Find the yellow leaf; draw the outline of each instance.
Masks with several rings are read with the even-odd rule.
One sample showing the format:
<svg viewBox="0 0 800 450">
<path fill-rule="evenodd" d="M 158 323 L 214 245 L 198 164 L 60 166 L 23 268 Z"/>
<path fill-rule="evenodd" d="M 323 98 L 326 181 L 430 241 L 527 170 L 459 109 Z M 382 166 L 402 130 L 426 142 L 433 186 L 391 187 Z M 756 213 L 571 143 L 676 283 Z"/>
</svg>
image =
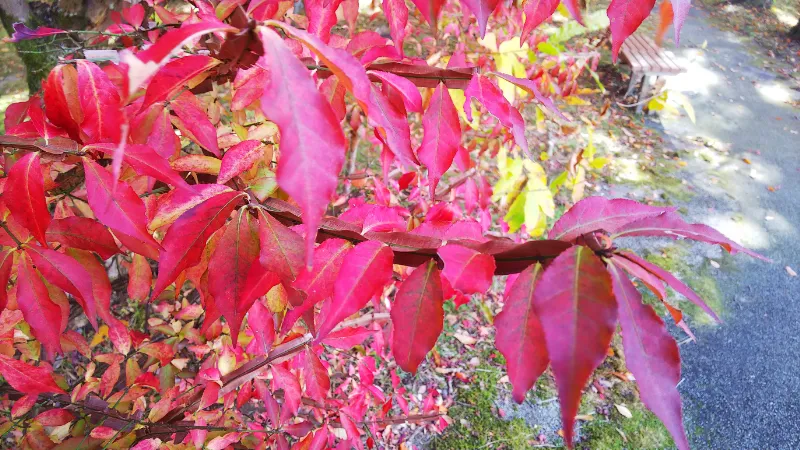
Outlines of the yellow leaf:
<svg viewBox="0 0 800 450">
<path fill-rule="evenodd" d="M 595 158 L 591 161 L 590 166 L 594 169 L 598 170 L 603 168 L 609 161 L 609 159 L 604 157 L 597 157 L 599 158 Z"/>
<path fill-rule="evenodd" d="M 591 103 L 579 97 L 572 95 L 568 97 L 565 100 L 568 105 L 579 106 L 583 106 L 590 105 Z"/>
<path fill-rule="evenodd" d="M 104 324 L 99 327 L 97 332 L 94 336 L 89 346 L 93 348 L 95 347 L 104 341 L 104 340 L 108 335 L 109 330 L 107 325 Z"/>
<path fill-rule="evenodd" d="M 524 190 L 517 197 L 512 204 L 504 218 L 504 221 L 509 225 L 509 232 L 513 233 L 519 230 L 522 224 L 525 223 L 525 215 L 526 193 Z"/>
<path fill-rule="evenodd" d="M 476 106 L 471 101 L 470 105 L 473 121 L 469 122 L 463 108 L 463 106 L 466 100 L 463 90 L 457 89 L 448 89 L 451 99 L 456 107 L 457 112 L 461 120 L 474 130 L 478 129 L 479 123 L 479 112 Z"/>
<path fill-rule="evenodd" d="M 192 154 L 181 157 L 171 163 L 172 168 L 177 171 L 187 171 L 207 174 L 218 175 L 221 167 L 221 160 L 214 157 L 203 155 Z"/>
<path fill-rule="evenodd" d="M 527 51 L 528 47 L 527 42 L 522 46 L 519 37 L 515 37 L 500 44 L 496 53 L 492 55 L 498 72 L 518 77 L 526 77 L 525 65 L 520 62 L 520 56 L 527 56 Z M 511 83 L 502 79 L 498 79 L 498 85 L 508 101 L 513 102 L 517 96 L 524 96 L 525 92 Z"/>
<path fill-rule="evenodd" d="M 248 130 L 244 127 L 241 125 L 237 123 L 233 123 L 233 129 L 238 138 L 243 141 L 248 139 Z"/>
<path fill-rule="evenodd" d="M 545 120 L 545 116 L 541 108 L 537 106 L 535 109 L 536 113 L 536 125 L 538 133 L 545 133 L 547 130 Z"/>
<path fill-rule="evenodd" d="M 288 294 L 282 284 L 278 284 L 269 291 L 266 296 L 268 309 L 275 313 L 281 312 L 285 310 L 288 303 Z"/>
</svg>

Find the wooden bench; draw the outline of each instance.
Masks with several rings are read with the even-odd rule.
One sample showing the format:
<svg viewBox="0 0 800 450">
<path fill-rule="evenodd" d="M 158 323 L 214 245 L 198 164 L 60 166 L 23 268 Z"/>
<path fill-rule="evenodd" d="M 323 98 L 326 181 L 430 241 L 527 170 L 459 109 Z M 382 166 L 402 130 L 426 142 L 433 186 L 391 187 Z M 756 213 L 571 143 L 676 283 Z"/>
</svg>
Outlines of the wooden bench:
<svg viewBox="0 0 800 450">
<path fill-rule="evenodd" d="M 642 84 L 637 103 L 637 113 L 641 113 L 652 85 L 657 82 L 659 77 L 679 74 L 686 71 L 675 60 L 673 55 L 657 46 L 651 39 L 633 34 L 622 44 L 621 54 L 624 61 L 631 65 L 632 72 L 628 90 L 624 96 L 632 95 L 638 83 Z M 655 80 L 650 79 L 654 76 Z"/>
</svg>

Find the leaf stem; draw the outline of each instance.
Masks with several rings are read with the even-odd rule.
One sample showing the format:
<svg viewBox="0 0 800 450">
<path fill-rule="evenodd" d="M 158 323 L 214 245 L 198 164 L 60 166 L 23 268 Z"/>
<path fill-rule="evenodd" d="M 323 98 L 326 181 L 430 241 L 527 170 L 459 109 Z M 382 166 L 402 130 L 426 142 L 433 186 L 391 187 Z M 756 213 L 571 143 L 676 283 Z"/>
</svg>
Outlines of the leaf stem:
<svg viewBox="0 0 800 450">
<path fill-rule="evenodd" d="M 21 250 L 23 244 L 14 234 L 8 227 L 6 222 L 4 221 L 0 221 L 0 226 L 11 238 L 17 245 Z"/>
</svg>

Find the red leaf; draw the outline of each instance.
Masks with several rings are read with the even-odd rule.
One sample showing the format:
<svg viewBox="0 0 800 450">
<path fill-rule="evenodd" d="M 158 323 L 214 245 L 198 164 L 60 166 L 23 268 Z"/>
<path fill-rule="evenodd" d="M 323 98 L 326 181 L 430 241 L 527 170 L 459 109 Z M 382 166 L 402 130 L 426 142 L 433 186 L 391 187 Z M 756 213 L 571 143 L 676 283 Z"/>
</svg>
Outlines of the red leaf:
<svg viewBox="0 0 800 450">
<path fill-rule="evenodd" d="M 623 251 L 618 254 L 636 264 L 640 266 L 663 281 L 674 290 L 685 297 L 693 303 L 701 308 L 715 320 L 720 323 L 721 321 L 717 315 L 694 291 L 667 271 L 652 263 L 632 253 Z"/>
<path fill-rule="evenodd" d="M 43 412 L 36 416 L 34 420 L 38 422 L 41 426 L 56 427 L 61 426 L 71 422 L 75 419 L 75 415 L 71 412 L 62 408 L 55 408 Z"/>
<path fill-rule="evenodd" d="M 372 241 L 365 241 L 357 245 L 344 256 L 338 275 L 334 284 L 333 297 L 323 305 L 320 315 L 323 319 L 317 328 L 317 339 L 322 339 L 343 320 L 358 311 L 366 305 L 372 297 L 380 294 L 392 275 L 393 253 L 390 248 L 378 242 Z"/>
<path fill-rule="evenodd" d="M 128 95 L 133 94 L 148 79 L 159 70 L 173 52 L 187 42 L 203 34 L 219 31 L 237 31 L 234 27 L 215 20 L 204 19 L 203 21 L 183 24 L 180 29 L 174 29 L 161 36 L 155 44 L 140 52 L 135 55 L 129 52 L 121 52 L 120 57 L 121 61 L 128 65 L 129 89 Z"/>
<path fill-rule="evenodd" d="M 461 3 L 465 6 L 475 15 L 479 29 L 480 35 L 481 38 L 485 37 L 488 20 L 500 2 L 499 0 L 461 0 Z"/>
<path fill-rule="evenodd" d="M 409 12 L 405 0 L 382 0 L 383 11 L 385 15 L 390 28 L 390 32 L 393 41 L 397 49 L 402 55 L 403 51 L 403 44 L 406 34 L 405 29 L 408 23 L 408 18 Z"/>
<path fill-rule="evenodd" d="M 241 303 L 241 294 L 245 286 L 246 278 L 252 264 L 257 262 L 259 250 L 258 226 L 254 219 L 245 209 L 241 209 L 235 218 L 227 226 L 209 262 L 208 271 L 208 282 L 209 290 L 218 309 L 228 322 L 233 346 L 237 345 L 239 331 L 245 315 L 255 299 L 248 299 L 248 303 Z"/>
<path fill-rule="evenodd" d="M 284 412 L 289 411 L 291 415 L 295 415 L 300 407 L 302 396 L 302 391 L 296 376 L 281 365 L 272 365 L 273 380 L 276 388 L 284 390 Z"/>
<path fill-rule="evenodd" d="M 275 339 L 275 327 L 272 312 L 259 301 L 255 301 L 248 313 L 248 325 L 253 333 L 258 352 L 257 354 L 268 354 Z"/>
<path fill-rule="evenodd" d="M 580 9 L 580 3 L 576 0 L 562 0 L 565 6 L 572 16 L 579 24 L 584 25 L 583 18 L 582 20 Z"/>
<path fill-rule="evenodd" d="M 332 332 L 321 342 L 335 348 L 346 350 L 352 349 L 354 346 L 363 344 L 366 339 L 376 332 L 363 327 L 355 327 L 351 328 L 344 328 Z"/>
<path fill-rule="evenodd" d="M 127 290 L 128 296 L 132 299 L 141 302 L 145 301 L 149 297 L 152 284 L 152 271 L 148 262 L 144 256 L 135 253 L 132 257 L 132 262 L 128 269 L 128 274 L 129 280 Z"/>
<path fill-rule="evenodd" d="M 34 337 L 39 340 L 50 355 L 61 353 L 60 337 L 62 330 L 62 312 L 60 307 L 51 300 L 47 288 L 36 270 L 32 265 L 27 255 L 22 255 L 18 263 L 17 284 L 17 303 L 26 321 L 31 327 Z M 34 391 L 27 391 L 17 388 L 23 392 L 32 393 Z"/>
<path fill-rule="evenodd" d="M 459 245 L 449 244 L 438 249 L 438 253 L 444 263 L 443 274 L 454 288 L 466 294 L 483 294 L 490 288 L 496 265 L 493 257 Z"/>
<path fill-rule="evenodd" d="M 73 296 L 83 308 L 90 323 L 97 329 L 97 309 L 89 273 L 71 257 L 53 250 L 32 246 L 26 247 L 26 253 L 31 259 L 37 269 L 48 282 Z"/>
<path fill-rule="evenodd" d="M 283 282 L 288 284 L 294 281 L 304 266 L 305 250 L 302 237 L 262 210 L 259 210 L 260 263 L 266 271 L 273 273 Z M 314 268 L 318 270 L 319 266 Z"/>
<path fill-rule="evenodd" d="M 422 120 L 424 132 L 422 143 L 418 151 L 419 160 L 428 168 L 428 175 L 431 199 L 434 199 L 436 186 L 443 175 L 451 166 L 460 146 L 461 136 L 460 122 L 456 108 L 444 84 L 440 83 L 435 90 Z"/>
<path fill-rule="evenodd" d="M 107 440 L 115 438 L 118 434 L 118 431 L 110 427 L 104 426 L 99 426 L 91 430 L 90 435 L 91 437 L 96 439 Z"/>
<path fill-rule="evenodd" d="M 208 56 L 200 55 L 189 55 L 174 60 L 164 65 L 153 77 L 148 85 L 140 111 L 143 111 L 153 104 L 171 99 L 183 89 L 190 85 L 192 79 L 218 65 L 221 62 Z"/>
<path fill-rule="evenodd" d="M 305 350 L 304 366 L 303 371 L 306 387 L 309 397 L 319 402 L 324 404 L 330 389 L 330 381 L 327 370 L 323 365 L 315 352 L 309 347 Z"/>
<path fill-rule="evenodd" d="M 648 17 L 654 6 L 656 0 L 612 0 L 607 10 L 607 14 L 610 21 L 610 27 L 612 38 L 612 58 L 615 63 L 619 52 L 624 41 L 639 28 L 642 22 Z"/>
<path fill-rule="evenodd" d="M 8 248 L 0 253 L 0 286 L 8 287 L 9 282 L 13 266 L 15 250 L 14 248 Z M 8 301 L 8 289 L 6 288 L 0 290 L 0 313 L 2 313 L 6 308 Z"/>
<path fill-rule="evenodd" d="M 99 221 L 113 230 L 121 232 L 156 248 L 161 248 L 146 229 L 146 218 L 145 207 L 142 201 L 129 185 L 118 180 L 115 192 L 113 176 L 106 170 L 90 159 L 84 158 L 83 162 L 86 182 L 87 199 L 90 207 Z"/>
<path fill-rule="evenodd" d="M 331 34 L 331 30 L 337 22 L 337 18 L 336 11 L 343 0 L 306 0 L 304 4 L 306 13 L 308 20 L 308 32 L 319 37 L 326 45 L 330 40 Z"/>
<path fill-rule="evenodd" d="M 639 387 L 640 397 L 644 404 L 662 421 L 673 437 L 677 447 L 682 450 L 689 450 L 689 444 L 683 427 L 680 396 L 677 389 L 681 371 L 679 350 L 676 342 L 666 329 L 663 322 L 650 305 L 643 305 L 640 293 L 614 262 L 607 267 L 612 279 L 614 294 L 617 300 L 621 327 L 626 366 L 633 374 Z"/>
<path fill-rule="evenodd" d="M 33 395 L 26 395 L 14 401 L 11 410 L 11 416 L 12 420 L 20 417 L 28 413 L 36 403 L 38 399 L 38 394 Z"/>
<path fill-rule="evenodd" d="M 83 113 L 83 121 L 80 125 L 81 130 L 87 137 L 86 143 L 95 143 L 106 142 L 119 143 L 121 135 L 120 120 L 123 116 L 121 101 L 117 89 L 103 70 L 94 63 L 84 60 L 77 60 L 78 82 L 78 91 L 80 98 L 81 109 Z"/>
<path fill-rule="evenodd" d="M 100 260 L 92 253 L 78 249 L 70 248 L 66 252 L 79 263 L 85 269 L 89 276 L 91 283 L 92 294 L 94 298 L 98 316 L 108 325 L 109 330 L 108 335 L 115 349 L 122 354 L 127 354 L 131 346 L 131 337 L 125 324 L 115 317 L 110 312 L 112 287 L 108 277 L 106 269 Z"/>
<path fill-rule="evenodd" d="M 145 15 L 145 11 L 143 5 L 138 3 L 122 9 L 122 15 L 126 22 L 136 28 L 140 27 L 144 19 Z"/>
<path fill-rule="evenodd" d="M 443 307 L 443 295 L 439 271 L 434 260 L 417 267 L 398 289 L 390 314 L 393 326 L 392 353 L 399 366 L 405 371 L 414 373 L 427 354 L 434 346 L 443 329 L 444 314 Z"/>
<path fill-rule="evenodd" d="M 303 221 L 306 232 L 306 252 L 307 264 L 311 263 L 317 229 L 326 208 L 338 184 L 338 175 L 344 162 L 345 142 L 342 130 L 329 103 L 317 89 L 306 68 L 292 53 L 277 33 L 265 27 L 260 32 L 270 72 L 270 80 L 261 99 L 261 106 L 265 115 L 279 127 L 281 142 L 281 157 L 277 172 L 277 182 L 300 207 L 303 213 Z M 307 119 L 298 120 L 299 116 Z"/>
<path fill-rule="evenodd" d="M 674 13 L 675 44 L 678 45 L 680 44 L 680 32 L 684 22 L 688 14 L 691 7 L 691 0 L 672 0 L 672 6 Z"/>
<path fill-rule="evenodd" d="M 268 271 L 260 264 L 252 264 L 247 274 L 245 281 L 244 286 L 240 295 L 239 302 L 243 304 L 249 304 L 256 299 L 265 295 L 275 286 L 280 283 L 280 279 L 273 273 Z"/>
<path fill-rule="evenodd" d="M 75 140 L 80 140 L 80 129 L 79 124 L 83 122 L 83 116 L 78 89 L 78 73 L 74 66 L 67 64 L 62 64 L 52 69 L 44 85 L 43 92 L 46 116 L 54 125 L 67 131 L 70 137 Z M 5 112 L 7 120 L 13 105 Z M 6 130 L 10 127 L 6 122 Z"/>
<path fill-rule="evenodd" d="M 21 102 L 16 102 L 9 105 L 5 111 L 5 115 L 3 119 L 5 129 L 8 130 L 22 123 L 28 116 L 31 99 Z M 45 93 L 45 102 L 47 102 L 47 93 L 51 89 L 47 89 Z M 57 68 L 63 66 L 56 66 Z"/>
<path fill-rule="evenodd" d="M 103 260 L 107 259 L 116 254 L 120 251 L 113 237 L 106 227 L 93 219 L 74 216 L 60 219 L 54 219 L 50 224 L 47 230 L 46 236 L 50 241 L 60 243 L 67 247 L 71 247 L 96 252 Z"/>
<path fill-rule="evenodd" d="M 42 366 L 38 367 L 27 364 L 4 355 L 0 353 L 0 372 L 8 383 L 15 389 L 25 394 L 32 395 L 36 395 L 44 393 L 65 393 L 54 381 L 52 375 L 52 370 Z"/>
<path fill-rule="evenodd" d="M 260 141 L 254 140 L 245 140 L 228 149 L 223 156 L 217 181 L 218 184 L 225 184 L 236 176 L 249 169 L 258 161 L 263 159 L 265 155 L 265 148 Z"/>
<path fill-rule="evenodd" d="M 155 150 L 161 156 L 168 159 L 174 156 L 180 147 L 180 140 L 175 133 L 171 123 L 169 111 L 162 107 L 154 119 L 150 133 L 146 136 L 146 144 Z"/>
<path fill-rule="evenodd" d="M 663 281 L 639 265 L 634 263 L 627 259 L 614 256 L 616 257 L 612 258 L 617 266 L 618 266 L 625 270 L 628 274 L 637 278 L 649 288 L 660 300 L 664 300 L 666 297 L 666 289 Z"/>
<path fill-rule="evenodd" d="M 126 144 L 123 158 L 124 162 L 128 163 L 138 174 L 152 177 L 167 184 L 169 184 L 177 188 L 191 189 L 187 182 L 177 173 L 173 169 L 168 161 L 147 145 L 135 144 Z M 106 154 L 113 154 L 116 150 L 116 144 L 97 144 L 85 146 L 83 150 L 98 150 Z"/>
<path fill-rule="evenodd" d="M 586 233 L 598 230 L 603 230 L 608 233 L 614 233 L 624 225 L 642 218 L 656 216 L 667 211 L 672 211 L 676 208 L 666 207 L 655 207 L 642 204 L 632 200 L 622 199 L 610 199 L 595 196 L 581 200 L 568 210 L 554 225 L 549 234 L 549 238 L 567 241 L 571 241 Z"/>
<path fill-rule="evenodd" d="M 252 67 L 245 69 L 239 69 L 233 83 L 233 96 L 231 102 L 231 109 L 236 111 L 245 109 L 255 101 L 260 98 L 264 87 L 268 81 L 269 72 L 262 56 Z"/>
<path fill-rule="evenodd" d="M 531 389 L 539 377 L 547 367 L 549 360 L 542 325 L 534 309 L 534 295 L 536 284 L 541 276 L 542 266 L 538 263 L 530 266 L 518 275 L 506 295 L 503 310 L 496 317 L 494 323 L 497 331 L 496 346 L 506 359 L 508 372 L 513 388 L 513 396 L 516 402 L 521 403 L 525 398 L 527 391 Z"/>
<path fill-rule="evenodd" d="M 525 127 L 524 120 L 519 111 L 515 108 L 506 100 L 498 86 L 488 78 L 475 73 L 464 92 L 466 99 L 463 108 L 468 120 L 472 122 L 472 109 L 469 104 L 472 98 L 477 99 L 487 110 L 491 114 L 497 118 L 503 126 L 510 128 L 517 144 L 528 155 L 529 150 L 525 136 Z"/>
<path fill-rule="evenodd" d="M 611 280 L 601 260 L 588 247 L 574 246 L 554 259 L 541 276 L 534 292 L 534 308 L 541 322 L 554 376 L 556 380 L 561 405 L 564 439 L 570 448 L 572 444 L 574 420 L 578 410 L 582 391 L 592 373 L 604 359 L 616 325 L 617 315 L 616 303 L 611 288 Z"/>
<path fill-rule="evenodd" d="M 513 76 L 497 72 L 493 72 L 492 75 L 499 77 L 525 90 L 533 95 L 542 105 L 550 110 L 564 120 L 569 122 L 569 120 L 555 105 L 552 100 L 542 94 L 537 87 L 535 82 L 529 79 L 513 77 Z"/>
<path fill-rule="evenodd" d="M 3 200 L 11 213 L 12 217 L 21 225 L 25 227 L 42 245 L 47 245 L 45 233 L 51 221 L 51 217 L 47 207 L 44 188 L 44 179 L 38 153 L 28 153 L 16 162 L 9 171 L 3 194 Z"/>
<path fill-rule="evenodd" d="M 524 7 L 525 21 L 523 25 L 521 36 L 521 41 L 525 42 L 532 31 L 538 27 L 542 23 L 554 14 L 561 0 L 526 0 Z"/>
<path fill-rule="evenodd" d="M 647 217 L 624 225 L 618 228 L 612 238 L 628 236 L 651 236 L 668 237 L 674 239 L 684 238 L 719 245 L 731 254 L 741 251 L 753 257 L 767 261 L 770 260 L 759 254 L 753 252 L 730 240 L 713 228 L 703 224 L 688 224 L 675 211 L 669 211 L 657 216 Z"/>
<path fill-rule="evenodd" d="M 14 23 L 13 26 L 14 31 L 11 37 L 11 42 L 18 42 L 22 40 L 38 39 L 44 37 L 60 34 L 64 34 L 68 32 L 64 30 L 46 27 L 39 27 L 34 30 L 30 29 L 24 23 Z"/>
<path fill-rule="evenodd" d="M 148 226 L 151 230 L 155 230 L 173 223 L 183 214 L 187 211 L 209 199 L 224 192 L 233 192 L 229 187 L 214 184 L 193 185 L 193 190 L 173 190 L 159 198 L 157 207 L 154 215 Z"/>
<path fill-rule="evenodd" d="M 410 147 L 410 130 L 406 112 L 397 108 L 389 100 L 387 96 L 375 87 L 368 77 L 362 64 L 345 50 L 330 47 L 314 36 L 280 22 L 269 22 L 269 24 L 279 27 L 290 36 L 301 41 L 306 44 L 352 93 L 361 107 L 366 113 L 370 125 L 379 129 L 383 134 L 383 138 L 391 151 L 404 165 L 417 165 L 417 159 Z"/>
<path fill-rule="evenodd" d="M 366 72 L 370 75 L 377 78 L 383 83 L 389 86 L 401 94 L 405 106 L 409 111 L 423 113 L 422 98 L 417 87 L 412 82 L 407 79 L 391 73 L 373 70 Z M 452 100 L 449 101 L 452 105 Z"/>
<path fill-rule="evenodd" d="M 319 302 L 333 295 L 334 284 L 342 265 L 344 257 L 349 250 L 353 247 L 351 243 L 342 239 L 327 239 L 316 249 L 313 255 L 313 269 L 309 270 L 307 267 L 303 267 L 292 287 L 307 294 L 302 305 L 289 311 L 281 327 L 281 333 L 287 333 L 299 317 L 312 308 Z"/>
<path fill-rule="evenodd" d="M 199 99 L 190 92 L 187 91 L 182 93 L 179 97 L 170 103 L 171 109 L 177 117 L 172 116 L 173 124 L 188 138 L 216 156 L 220 158 L 216 129 L 209 119 L 209 117 L 205 107 Z"/>
<path fill-rule="evenodd" d="M 163 248 L 160 253 L 158 277 L 150 299 L 155 299 L 168 286 L 174 282 L 185 269 L 193 266 L 199 262 L 207 241 L 216 230 L 222 227 L 233 209 L 240 203 L 242 194 L 234 191 L 227 191 L 212 197 L 183 213 L 175 223 L 171 226 L 162 242 Z"/>
<path fill-rule="evenodd" d="M 412 1 L 420 12 L 423 18 L 435 29 L 437 28 L 437 22 L 441 11 L 445 5 L 446 1 L 444 0 L 412 0 Z"/>
</svg>

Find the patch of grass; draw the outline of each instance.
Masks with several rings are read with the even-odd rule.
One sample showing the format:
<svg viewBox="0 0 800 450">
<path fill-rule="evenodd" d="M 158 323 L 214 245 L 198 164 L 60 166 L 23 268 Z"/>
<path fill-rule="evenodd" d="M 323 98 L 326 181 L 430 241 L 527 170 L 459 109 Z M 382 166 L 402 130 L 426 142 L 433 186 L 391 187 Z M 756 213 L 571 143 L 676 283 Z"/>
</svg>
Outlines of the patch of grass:
<svg viewBox="0 0 800 450">
<path fill-rule="evenodd" d="M 503 375 L 500 371 L 490 366 L 485 365 L 478 367 L 475 379 L 468 389 L 460 391 L 456 399 L 457 403 L 447 413 L 456 422 L 446 429 L 445 433 L 431 442 L 430 448 L 442 450 L 471 450 L 480 448 L 529 449 L 535 443 L 537 432 L 519 418 L 507 421 L 498 416 L 495 405 L 497 397 L 497 381 Z"/>
<path fill-rule="evenodd" d="M 658 419 L 650 412 L 645 409 L 639 404 L 635 406 L 627 404 L 633 418 L 628 419 L 620 414 L 614 407 L 607 419 L 598 419 L 584 423 L 583 430 L 588 438 L 579 444 L 579 448 L 595 450 L 619 450 L 642 449 L 654 450 L 659 449 L 669 449 L 673 447 L 673 442 L 668 432 Z"/>
<path fill-rule="evenodd" d="M 674 274 L 697 293 L 706 303 L 709 307 L 720 315 L 724 313 L 724 303 L 715 277 L 711 271 L 710 265 L 706 259 L 698 266 L 694 267 L 686 263 L 690 253 L 689 244 L 681 243 L 671 246 L 662 248 L 659 252 L 652 252 L 646 255 L 645 259 L 657 265 Z M 714 320 L 697 306 L 673 292 L 669 294 L 675 305 L 692 318 L 694 323 L 706 325 L 714 324 Z"/>
</svg>

